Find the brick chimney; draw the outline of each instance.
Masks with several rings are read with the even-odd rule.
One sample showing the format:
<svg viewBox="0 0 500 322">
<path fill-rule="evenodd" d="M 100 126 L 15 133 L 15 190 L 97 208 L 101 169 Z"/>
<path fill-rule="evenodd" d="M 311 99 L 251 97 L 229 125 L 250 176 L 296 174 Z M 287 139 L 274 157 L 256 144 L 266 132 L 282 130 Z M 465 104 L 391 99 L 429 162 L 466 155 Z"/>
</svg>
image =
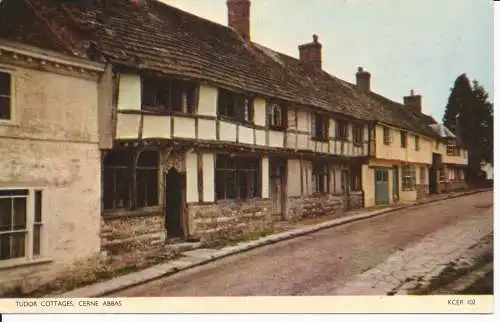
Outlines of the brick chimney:
<svg viewBox="0 0 500 322">
<path fill-rule="evenodd" d="M 362 67 L 358 67 L 358 70 L 356 74 L 356 85 L 358 89 L 366 93 L 370 92 L 371 91 L 371 87 L 370 83 L 371 79 L 371 74 L 363 69 Z"/>
<path fill-rule="evenodd" d="M 405 96 L 404 99 L 404 105 L 408 107 L 413 109 L 418 113 L 422 113 L 422 96 L 420 95 L 415 95 L 415 94 L 414 90 L 411 90 L 410 95 L 411 96 Z"/>
<path fill-rule="evenodd" d="M 234 29 L 242 38 L 246 40 L 250 40 L 250 12 L 251 0 L 227 0 L 228 14 L 228 26 Z"/>
<path fill-rule="evenodd" d="M 322 45 L 318 41 L 318 36 L 313 34 L 313 42 L 305 44 L 299 46 L 299 53 L 300 61 L 306 64 L 311 67 L 319 69 L 323 68 L 322 67 Z"/>
</svg>

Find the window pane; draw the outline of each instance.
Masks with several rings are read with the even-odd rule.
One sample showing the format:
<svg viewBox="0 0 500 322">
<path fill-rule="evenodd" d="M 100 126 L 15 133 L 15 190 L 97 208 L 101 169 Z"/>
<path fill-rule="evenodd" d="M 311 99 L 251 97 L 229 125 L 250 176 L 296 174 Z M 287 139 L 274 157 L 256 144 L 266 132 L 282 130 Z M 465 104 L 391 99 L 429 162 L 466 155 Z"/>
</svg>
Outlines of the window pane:
<svg viewBox="0 0 500 322">
<path fill-rule="evenodd" d="M 22 232 L 20 233 L 15 233 L 11 235 L 11 256 L 9 257 L 13 258 L 24 257 L 25 255 L 25 245 L 26 233 Z"/>
<path fill-rule="evenodd" d="M 130 154 L 126 151 L 116 151 L 107 154 L 104 159 L 104 166 L 121 166 L 125 167 L 129 165 L 131 158 L 131 154 Z"/>
<path fill-rule="evenodd" d="M 8 97 L 0 96 L 0 119 L 9 120 L 11 119 L 11 99 Z"/>
<path fill-rule="evenodd" d="M 0 235 L 0 259 L 9 259 L 23 257 L 25 256 L 25 243 L 26 233 L 22 232 L 20 233 Z"/>
<path fill-rule="evenodd" d="M 158 183 L 158 171 L 156 170 L 147 170 L 146 184 L 147 192 L 146 198 L 147 206 L 154 206 L 159 204 L 158 195 L 159 186 Z"/>
<path fill-rule="evenodd" d="M 35 222 L 41 222 L 42 220 L 42 192 L 40 191 L 36 191 L 35 194 Z"/>
<path fill-rule="evenodd" d="M 33 238 L 33 255 L 40 255 L 40 246 L 41 242 L 40 238 L 41 234 L 41 226 L 39 225 L 34 225 Z"/>
<path fill-rule="evenodd" d="M 102 195 L 104 205 L 104 209 L 113 209 L 114 207 L 115 194 L 114 191 L 114 170 L 112 169 L 108 169 L 104 168 L 103 175 L 103 197 Z"/>
<path fill-rule="evenodd" d="M 159 153 L 156 151 L 143 151 L 140 155 L 137 162 L 137 166 L 144 167 L 158 167 L 159 163 Z"/>
<path fill-rule="evenodd" d="M 14 230 L 19 230 L 26 229 L 26 221 L 27 199 L 23 198 L 15 198 L 14 201 Z"/>
<path fill-rule="evenodd" d="M 239 194 L 241 199 L 245 199 L 250 198 L 249 181 L 249 179 L 250 173 L 246 171 L 243 171 L 239 173 Z"/>
<path fill-rule="evenodd" d="M 116 208 L 123 208 L 130 207 L 130 180 L 127 169 L 115 169 L 116 195 Z"/>
<path fill-rule="evenodd" d="M 7 73 L 1 72 L 0 73 L 0 95 L 10 96 L 11 94 L 11 75 Z"/>
<path fill-rule="evenodd" d="M 146 206 L 146 196 L 148 187 L 147 186 L 147 178 L 146 174 L 147 170 L 142 170 L 138 169 L 136 177 L 137 183 L 136 187 L 137 191 L 136 190 L 137 205 L 138 207 L 142 207 Z"/>
<path fill-rule="evenodd" d="M 4 235 L 0 235 L 0 260 L 4 259 L 8 259 L 10 256 L 10 234 L 2 234 Z"/>
<path fill-rule="evenodd" d="M 225 173 L 224 178 L 225 182 L 224 183 L 226 194 L 226 198 L 229 199 L 235 199 L 237 196 L 236 192 L 237 180 L 236 173 L 234 172 L 229 172 L 229 171 Z"/>
<path fill-rule="evenodd" d="M 12 207 L 12 199 L 10 198 L 0 198 L 0 231 L 7 231 L 11 230 L 12 222 L 12 211 L 11 213 Z"/>
</svg>

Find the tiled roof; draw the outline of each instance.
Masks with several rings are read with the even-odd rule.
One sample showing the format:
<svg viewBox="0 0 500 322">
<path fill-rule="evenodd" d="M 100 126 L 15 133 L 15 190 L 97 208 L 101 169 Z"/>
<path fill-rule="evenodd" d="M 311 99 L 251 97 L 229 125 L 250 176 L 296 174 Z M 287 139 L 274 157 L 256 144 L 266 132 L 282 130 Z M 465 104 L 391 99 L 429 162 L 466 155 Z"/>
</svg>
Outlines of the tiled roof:
<svg viewBox="0 0 500 322">
<path fill-rule="evenodd" d="M 6 4 L 2 10 L 8 13 L 0 17 L 0 37 L 8 38 L 51 49 L 57 49 L 63 52 L 85 57 L 101 52 L 105 59 L 113 63 L 169 75 L 210 82 L 223 87 L 235 88 L 252 93 L 331 111 L 335 113 L 368 121 L 380 121 L 428 136 L 436 135 L 421 118 L 404 106 L 373 93 L 365 94 L 358 90 L 354 85 L 339 79 L 323 71 L 310 69 L 295 58 L 277 52 L 254 43 L 244 41 L 233 29 L 204 19 L 157 1 L 152 0 L 147 9 L 140 9 L 127 0 L 85 1 L 32 0 L 2 0 Z M 22 27 L 12 27 L 18 24 Z"/>
</svg>

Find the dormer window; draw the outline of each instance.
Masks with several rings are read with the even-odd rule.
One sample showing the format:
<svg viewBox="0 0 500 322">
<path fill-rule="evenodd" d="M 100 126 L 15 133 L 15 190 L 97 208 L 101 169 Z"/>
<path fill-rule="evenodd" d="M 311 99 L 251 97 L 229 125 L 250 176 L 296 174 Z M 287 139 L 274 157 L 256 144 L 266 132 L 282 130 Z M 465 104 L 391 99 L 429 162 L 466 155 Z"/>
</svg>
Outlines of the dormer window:
<svg viewBox="0 0 500 322">
<path fill-rule="evenodd" d="M 146 110 L 150 110 L 170 112 L 187 113 L 194 114 L 196 85 L 187 81 L 166 79 L 168 78 L 143 76 L 141 79 L 142 91 L 142 108 Z"/>
<path fill-rule="evenodd" d="M 243 94 L 236 93 L 223 89 L 219 89 L 218 96 L 218 116 L 221 116 L 233 119 L 239 121 L 253 123 L 254 112 L 253 103 L 253 99 Z"/>
<path fill-rule="evenodd" d="M 274 129 L 282 130 L 286 129 L 287 125 L 287 113 L 285 108 L 283 105 L 276 103 L 270 103 L 268 106 L 268 116 L 267 120 L 269 128 Z"/>
</svg>

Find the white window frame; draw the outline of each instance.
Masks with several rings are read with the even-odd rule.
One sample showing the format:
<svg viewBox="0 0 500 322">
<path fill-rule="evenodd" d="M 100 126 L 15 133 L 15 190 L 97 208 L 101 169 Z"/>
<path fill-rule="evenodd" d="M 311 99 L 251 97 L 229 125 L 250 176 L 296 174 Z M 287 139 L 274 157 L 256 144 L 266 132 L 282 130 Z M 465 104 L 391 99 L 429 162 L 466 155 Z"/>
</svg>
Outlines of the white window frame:
<svg viewBox="0 0 500 322">
<path fill-rule="evenodd" d="M 447 143 L 446 152 L 448 156 L 458 156 L 457 151 L 458 153 L 458 148 L 455 142 L 449 142 Z"/>
<path fill-rule="evenodd" d="M 419 183 L 421 184 L 425 184 L 426 182 L 427 168 L 424 166 L 420 166 L 419 177 Z"/>
<path fill-rule="evenodd" d="M 383 126 L 383 141 L 384 145 L 388 145 L 387 146 L 391 145 L 392 141 L 391 132 L 391 128 L 386 126 Z"/>
<path fill-rule="evenodd" d="M 46 209 L 46 190 L 41 187 L 32 187 L 17 186 L 13 187 L 0 187 L 0 191 L 27 190 L 27 195 L 25 195 L 27 204 L 26 207 L 26 221 L 25 252 L 23 257 L 0 259 L 0 268 L 28 264 L 31 262 L 35 262 L 48 260 L 47 253 L 47 217 L 45 209 Z M 35 196 L 36 192 L 41 192 L 41 221 L 37 222 L 35 220 Z M 33 252 L 35 226 L 40 226 L 39 247 L 39 254 L 34 255 Z M 23 196 L 0 196 L 0 198 L 23 198 Z M 0 232 L 0 234 L 12 234 L 13 230 Z"/>
<path fill-rule="evenodd" d="M 402 165 L 402 185 L 403 191 L 412 191 L 416 189 L 416 166 L 412 164 L 406 164 Z"/>
<path fill-rule="evenodd" d="M 16 106 L 16 77 L 15 70 L 9 69 L 0 65 L 0 73 L 10 74 L 10 91 L 11 89 L 10 96 L 10 118 L 8 119 L 0 119 L 0 126 L 5 125 L 16 125 L 16 115 L 17 109 L 15 108 Z"/>
<path fill-rule="evenodd" d="M 400 133 L 400 147 L 403 149 L 407 149 L 408 147 L 408 137 L 409 133 L 407 131 L 401 130 Z"/>
</svg>

